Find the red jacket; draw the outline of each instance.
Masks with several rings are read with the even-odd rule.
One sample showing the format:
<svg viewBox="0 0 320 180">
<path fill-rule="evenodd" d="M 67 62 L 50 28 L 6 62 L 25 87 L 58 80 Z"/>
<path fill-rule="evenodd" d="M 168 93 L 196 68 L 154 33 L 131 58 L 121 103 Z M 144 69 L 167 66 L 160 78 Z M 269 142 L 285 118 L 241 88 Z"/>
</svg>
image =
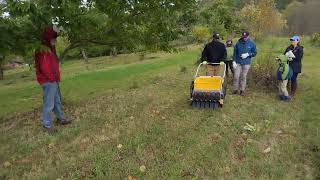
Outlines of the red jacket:
<svg viewBox="0 0 320 180">
<path fill-rule="evenodd" d="M 48 28 L 43 32 L 42 37 L 42 48 L 36 51 L 35 56 L 36 77 L 39 84 L 43 84 L 49 82 L 59 82 L 60 78 L 59 63 L 54 52 L 54 48 L 50 43 L 51 40 L 57 38 L 57 34 L 52 28 Z"/>
<path fill-rule="evenodd" d="M 36 71 L 37 81 L 41 84 L 48 82 L 58 82 L 60 81 L 60 77 L 59 64 L 54 54 L 49 50 L 48 52 L 44 51 L 36 52 L 35 57 L 35 61 Z"/>
</svg>

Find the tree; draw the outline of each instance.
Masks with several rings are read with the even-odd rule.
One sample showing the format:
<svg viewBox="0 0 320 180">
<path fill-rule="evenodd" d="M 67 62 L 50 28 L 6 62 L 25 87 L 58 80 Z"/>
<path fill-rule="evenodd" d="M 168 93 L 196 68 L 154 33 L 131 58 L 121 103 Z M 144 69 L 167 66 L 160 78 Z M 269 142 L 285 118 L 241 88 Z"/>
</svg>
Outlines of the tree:
<svg viewBox="0 0 320 180">
<path fill-rule="evenodd" d="M 320 2 L 315 0 L 313 1 L 311 0 L 304 3 L 298 2 L 294 2 L 290 4 L 284 12 L 286 19 L 287 17 L 288 23 L 288 32 L 294 34 L 307 34 L 309 35 L 318 32 L 320 32 L 320 23 L 318 19 L 320 15 L 320 11 L 319 10 L 320 6 Z"/>
<path fill-rule="evenodd" d="M 239 13 L 239 15 L 241 18 L 241 22 L 242 28 L 251 31 L 253 35 L 257 38 L 259 38 L 267 34 L 274 34 L 278 33 L 282 31 L 286 25 L 286 21 L 283 17 L 283 16 L 276 8 L 274 0 L 260 0 L 256 3 L 255 4 L 252 0 L 252 3 L 243 7 Z"/>
<path fill-rule="evenodd" d="M 111 47 L 133 49 L 139 44 L 143 44 L 146 47 L 154 49 L 167 49 L 170 40 L 176 38 L 180 30 L 177 27 L 176 23 L 180 16 L 184 15 L 184 11 L 190 9 L 196 0 L 185 0 L 187 1 L 173 0 L 162 1 L 156 0 L 144 0 L 138 1 L 130 0 L 126 1 L 110 0 L 86 0 L 88 1 L 74 0 L 70 1 L 64 0 L 49 1 L 44 0 L 24 1 L 20 1 L 8 0 L 8 5 L 12 18 L 17 17 L 23 17 L 33 24 L 36 29 L 41 29 L 52 22 L 63 28 L 63 35 L 68 38 L 70 44 L 61 52 L 60 59 L 63 59 L 66 53 L 70 50 L 79 47 L 84 47 L 89 44 L 109 45 Z"/>
<path fill-rule="evenodd" d="M 207 0 L 203 0 L 199 2 L 198 21 L 200 24 L 205 25 L 210 29 L 211 32 L 215 31 L 220 33 L 220 34 L 226 35 L 228 31 L 230 34 L 238 29 L 237 25 L 238 21 L 237 17 L 235 15 L 236 9 L 236 5 L 234 1 L 235 0 L 219 0 L 213 1 Z"/>
<path fill-rule="evenodd" d="M 178 35 L 184 32 L 183 26 L 181 22 L 182 17 L 187 17 L 186 13 L 191 11 L 196 3 L 196 0 L 168 0 L 164 1 L 160 0 L 125 0 L 121 1 L 117 0 L 56 0 L 52 1 L 42 0 L 27 0 L 23 1 L 13 0 L 7 0 L 3 4 L 1 0 L 1 15 L 5 12 L 9 15 L 5 18 L 1 17 L 0 31 L 1 35 L 1 44 L 6 46 L 1 48 L 1 57 L 5 57 L 6 53 L 17 54 L 31 55 L 40 44 L 40 34 L 43 29 L 54 24 L 61 28 L 61 35 L 65 38 L 68 45 L 62 49 L 58 59 L 62 60 L 69 51 L 75 48 L 85 48 L 93 44 L 105 46 L 116 49 L 127 49 L 133 51 L 141 50 L 141 46 L 145 50 L 155 50 L 160 49 L 165 50 L 169 50 L 169 42 L 178 37 Z"/>
</svg>

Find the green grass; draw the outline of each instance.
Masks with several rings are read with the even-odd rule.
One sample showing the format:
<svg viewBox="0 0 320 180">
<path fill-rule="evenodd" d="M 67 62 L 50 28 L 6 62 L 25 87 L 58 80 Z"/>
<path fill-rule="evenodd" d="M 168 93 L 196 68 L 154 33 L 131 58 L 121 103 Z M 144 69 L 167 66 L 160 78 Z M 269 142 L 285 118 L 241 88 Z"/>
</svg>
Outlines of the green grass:
<svg viewBox="0 0 320 180">
<path fill-rule="evenodd" d="M 71 62 L 63 64 L 62 71 L 64 77 L 61 86 L 66 105 L 64 106 L 67 116 L 74 121 L 70 126 L 58 127 L 59 131 L 54 137 L 41 132 L 39 109 L 31 110 L 40 106 L 40 88 L 32 81 L 20 82 L 0 87 L 2 121 L 0 125 L 0 179 L 57 179 L 82 179 L 86 178 L 105 179 L 126 179 L 129 175 L 139 179 L 308 179 L 315 179 L 319 177 L 320 117 L 318 112 L 320 87 L 320 64 L 317 59 L 320 54 L 318 49 L 307 46 L 304 60 L 303 73 L 299 78 L 299 93 L 292 103 L 284 103 L 276 100 L 276 92 L 257 87 L 250 80 L 247 97 L 234 96 L 228 95 L 223 109 L 214 111 L 193 109 L 188 105 L 189 85 L 195 70 L 194 62 L 199 52 L 192 50 L 170 55 L 161 54 L 158 58 L 141 61 L 132 59 L 129 63 L 117 63 L 101 58 L 91 62 L 87 69 L 82 62 Z M 279 54 L 285 45 L 284 39 L 275 39 L 258 45 L 259 54 L 266 53 L 268 49 L 272 49 L 272 53 Z M 256 126 L 256 131 L 248 132 L 243 129 L 246 123 Z M 147 166 L 145 173 L 138 170 L 141 165 Z M 98 71 L 94 66 L 98 62 L 103 62 Z M 14 72 L 10 72 L 13 80 L 18 77 Z M 268 147 L 272 148 L 269 153 L 262 153 Z M 118 144 L 124 145 L 121 149 L 116 148 Z M 34 98 L 32 102 L 28 98 Z M 261 55 L 256 58 L 257 62 Z"/>
</svg>

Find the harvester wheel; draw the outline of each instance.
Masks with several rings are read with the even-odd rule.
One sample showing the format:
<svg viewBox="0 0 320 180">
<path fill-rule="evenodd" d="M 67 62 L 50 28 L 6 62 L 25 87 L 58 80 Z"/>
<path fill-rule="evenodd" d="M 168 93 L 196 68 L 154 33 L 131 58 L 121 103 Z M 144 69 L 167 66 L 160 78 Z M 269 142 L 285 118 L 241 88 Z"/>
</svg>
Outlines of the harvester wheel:
<svg viewBox="0 0 320 180">
<path fill-rule="evenodd" d="M 213 107 L 214 109 L 218 109 L 219 107 L 219 102 L 214 102 L 214 106 Z"/>
<path fill-rule="evenodd" d="M 201 108 L 201 102 L 200 101 L 196 101 L 196 108 Z"/>
<path fill-rule="evenodd" d="M 207 101 L 205 103 L 205 108 L 208 109 L 210 108 L 210 103 L 211 102 Z"/>
</svg>

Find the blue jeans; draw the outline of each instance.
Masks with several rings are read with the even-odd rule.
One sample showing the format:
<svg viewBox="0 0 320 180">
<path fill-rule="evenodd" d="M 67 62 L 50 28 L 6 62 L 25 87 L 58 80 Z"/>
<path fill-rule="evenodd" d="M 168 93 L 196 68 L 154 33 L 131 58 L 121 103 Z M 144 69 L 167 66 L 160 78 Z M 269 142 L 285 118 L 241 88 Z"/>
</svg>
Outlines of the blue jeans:
<svg viewBox="0 0 320 180">
<path fill-rule="evenodd" d="M 50 82 L 42 84 L 43 94 L 43 116 L 42 118 L 43 122 L 43 126 L 49 128 L 51 127 L 52 120 L 51 116 L 51 112 L 53 111 L 57 118 L 61 120 L 65 118 L 64 117 L 61 107 L 61 101 L 57 82 Z"/>
</svg>

